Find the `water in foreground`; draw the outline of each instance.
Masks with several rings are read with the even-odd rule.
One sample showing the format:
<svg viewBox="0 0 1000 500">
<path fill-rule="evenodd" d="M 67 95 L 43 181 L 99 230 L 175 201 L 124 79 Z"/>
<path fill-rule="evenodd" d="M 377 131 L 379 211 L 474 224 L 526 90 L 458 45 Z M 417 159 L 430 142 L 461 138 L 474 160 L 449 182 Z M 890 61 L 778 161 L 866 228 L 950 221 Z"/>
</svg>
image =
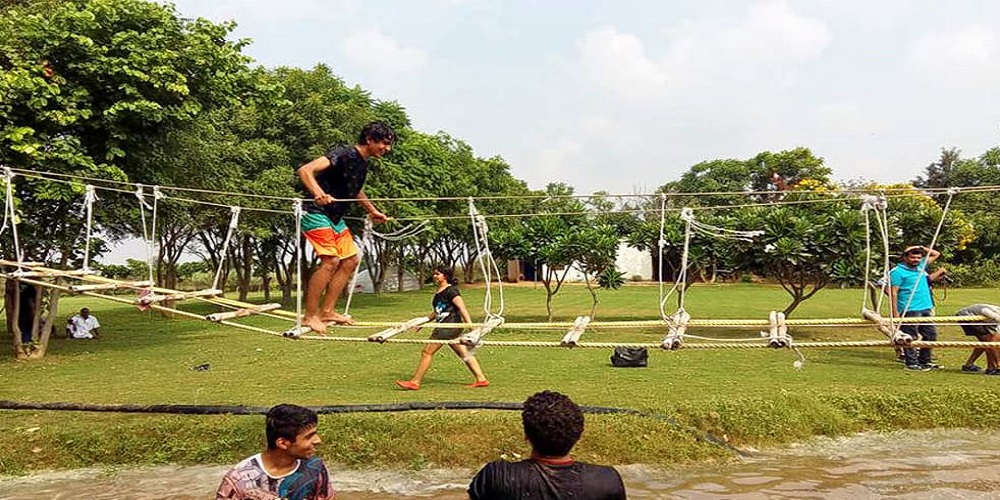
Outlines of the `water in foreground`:
<svg viewBox="0 0 1000 500">
<path fill-rule="evenodd" d="M 813 498 L 852 499 L 900 498 L 905 499 L 983 499 L 1000 497 L 1000 433 L 963 430 L 935 430 L 892 433 L 868 433 L 840 439 L 817 439 L 787 448 L 764 452 L 731 464 L 667 469 L 639 466 L 619 467 L 629 491 L 629 498 L 703 499 Z M 108 499 L 210 499 L 226 467 L 212 466 L 164 467 L 111 471 L 91 470 L 45 473 L 27 477 L 0 479 L 0 499 L 58 499 L 81 498 Z M 400 499 L 408 498 L 467 499 L 464 491 L 473 471 L 461 470 L 390 471 L 343 471 L 333 467 L 334 480 L 341 500 Z"/>
</svg>

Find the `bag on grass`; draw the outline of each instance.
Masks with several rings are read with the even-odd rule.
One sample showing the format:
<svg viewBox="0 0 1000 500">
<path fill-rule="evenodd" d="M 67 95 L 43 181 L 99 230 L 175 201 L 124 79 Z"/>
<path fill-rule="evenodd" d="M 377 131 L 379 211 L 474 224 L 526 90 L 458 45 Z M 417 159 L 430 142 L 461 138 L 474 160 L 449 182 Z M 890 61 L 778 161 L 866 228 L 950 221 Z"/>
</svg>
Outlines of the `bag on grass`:
<svg viewBox="0 0 1000 500">
<path fill-rule="evenodd" d="M 616 347 L 613 352 L 610 358 L 611 362 L 614 367 L 647 367 L 648 353 L 647 348 Z"/>
</svg>

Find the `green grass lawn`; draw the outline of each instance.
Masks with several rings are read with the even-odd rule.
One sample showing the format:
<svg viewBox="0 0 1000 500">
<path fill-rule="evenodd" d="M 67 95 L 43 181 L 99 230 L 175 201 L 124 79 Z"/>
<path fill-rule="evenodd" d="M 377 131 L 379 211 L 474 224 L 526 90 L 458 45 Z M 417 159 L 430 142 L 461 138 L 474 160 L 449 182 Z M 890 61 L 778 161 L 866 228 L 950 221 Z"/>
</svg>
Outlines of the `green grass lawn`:
<svg viewBox="0 0 1000 500">
<path fill-rule="evenodd" d="M 290 340 L 182 318 L 174 318 L 88 297 L 67 297 L 61 301 L 60 327 L 69 313 L 88 306 L 102 323 L 102 338 L 96 342 L 53 338 L 47 358 L 26 363 L 0 357 L 0 398 L 14 401 L 154 404 L 234 404 L 266 406 L 282 402 L 317 405 L 435 401 L 519 401 L 544 388 L 566 393 L 580 404 L 636 409 L 667 415 L 681 422 L 680 427 L 641 417 L 588 417 L 588 432 L 580 448 L 584 457 L 617 463 L 682 461 L 727 455 L 727 451 L 697 439 L 698 432 L 714 432 L 736 444 L 757 446 L 780 443 L 814 434 L 833 434 L 871 428 L 974 425 L 984 406 L 995 408 L 1000 380 L 958 371 L 968 349 L 937 349 L 936 358 L 948 369 L 929 373 L 905 373 L 889 348 L 807 349 L 804 369 L 793 369 L 794 354 L 788 350 L 751 349 L 651 351 L 648 369 L 613 369 L 609 364 L 610 349 L 483 347 L 476 353 L 493 385 L 484 389 L 465 389 L 472 377 L 448 349 L 441 350 L 420 392 L 398 391 L 392 380 L 410 377 L 418 359 L 419 345 L 327 342 Z M 259 417 L 197 417 L 0 411 L 0 445 L 27 452 L 27 458 L 0 458 L 0 473 L 95 464 L 229 461 L 258 447 L 262 428 Z M 515 412 L 478 411 L 324 416 L 330 458 L 350 464 L 469 465 L 524 449 Z M 769 311 L 783 309 L 789 297 L 779 286 L 739 285 L 698 285 L 689 290 L 686 306 L 693 318 L 767 318 Z M 351 312 L 357 319 L 402 321 L 429 311 L 429 291 L 355 296 Z M 596 320 L 658 319 L 657 286 L 636 286 L 602 293 Z M 793 313 L 794 318 L 858 317 L 861 290 L 823 290 Z M 510 322 L 545 321 L 544 289 L 523 285 L 505 288 L 506 318 Z M 792 328 L 789 334 L 800 341 L 882 339 L 872 327 Z M 939 298 L 938 313 L 946 316 L 973 302 L 1000 303 L 1000 292 L 994 289 L 956 289 Z M 590 296 L 583 286 L 567 286 L 555 299 L 556 321 L 568 321 L 590 311 Z M 663 331 L 586 331 L 583 341 L 660 341 Z M 564 331 L 498 331 L 490 339 L 560 340 Z M 757 330 L 698 328 L 688 333 L 727 338 L 756 337 Z M 474 318 L 482 318 L 483 288 L 471 287 L 462 290 Z M 281 331 L 291 323 L 255 317 L 247 322 Z M 940 339 L 967 340 L 957 326 L 940 327 Z M 208 314 L 213 306 L 189 302 L 182 308 Z M 333 334 L 365 336 L 373 330 L 337 329 Z M 212 366 L 205 372 L 191 369 L 205 362 Z"/>
</svg>

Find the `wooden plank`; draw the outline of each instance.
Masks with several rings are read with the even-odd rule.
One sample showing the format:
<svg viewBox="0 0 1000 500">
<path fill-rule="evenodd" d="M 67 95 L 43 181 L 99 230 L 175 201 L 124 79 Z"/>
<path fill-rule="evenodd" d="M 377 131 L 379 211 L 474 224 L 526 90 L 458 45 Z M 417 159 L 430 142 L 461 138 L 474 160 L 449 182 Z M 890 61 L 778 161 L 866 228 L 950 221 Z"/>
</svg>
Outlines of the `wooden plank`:
<svg viewBox="0 0 1000 500">
<path fill-rule="evenodd" d="M 569 331 L 565 335 L 561 341 L 560 344 L 565 347 L 576 347 L 578 344 L 580 339 L 591 319 L 589 316 L 578 316 L 575 320 L 573 325 Z"/>
<path fill-rule="evenodd" d="M 425 316 L 415 318 L 411 319 L 399 325 L 392 327 L 386 329 L 371 335 L 368 338 L 369 341 L 382 343 L 394 336 L 412 328 L 418 327 L 430 321 L 430 319 Z"/>
<path fill-rule="evenodd" d="M 277 303 L 270 303 L 242 309 L 226 312 L 210 314 L 205 316 L 205 319 L 215 322 L 220 322 L 226 320 L 238 318 L 269 311 L 280 308 L 282 306 Z"/>
</svg>

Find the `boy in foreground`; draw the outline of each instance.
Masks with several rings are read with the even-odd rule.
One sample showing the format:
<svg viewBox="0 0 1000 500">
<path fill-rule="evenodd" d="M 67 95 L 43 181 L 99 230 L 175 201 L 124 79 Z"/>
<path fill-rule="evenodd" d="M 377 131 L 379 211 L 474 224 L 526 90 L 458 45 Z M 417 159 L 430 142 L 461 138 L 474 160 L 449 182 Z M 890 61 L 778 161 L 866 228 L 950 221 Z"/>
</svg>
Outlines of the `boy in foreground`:
<svg viewBox="0 0 1000 500">
<path fill-rule="evenodd" d="M 329 473 L 323 461 L 315 456 L 315 447 L 322 442 L 317 433 L 318 417 L 314 411 L 297 405 L 281 404 L 270 409 L 266 415 L 265 430 L 267 441 L 267 449 L 240 462 L 224 476 L 216 496 L 216 500 L 333 500 L 336 495 L 331 483 Z"/>
</svg>

